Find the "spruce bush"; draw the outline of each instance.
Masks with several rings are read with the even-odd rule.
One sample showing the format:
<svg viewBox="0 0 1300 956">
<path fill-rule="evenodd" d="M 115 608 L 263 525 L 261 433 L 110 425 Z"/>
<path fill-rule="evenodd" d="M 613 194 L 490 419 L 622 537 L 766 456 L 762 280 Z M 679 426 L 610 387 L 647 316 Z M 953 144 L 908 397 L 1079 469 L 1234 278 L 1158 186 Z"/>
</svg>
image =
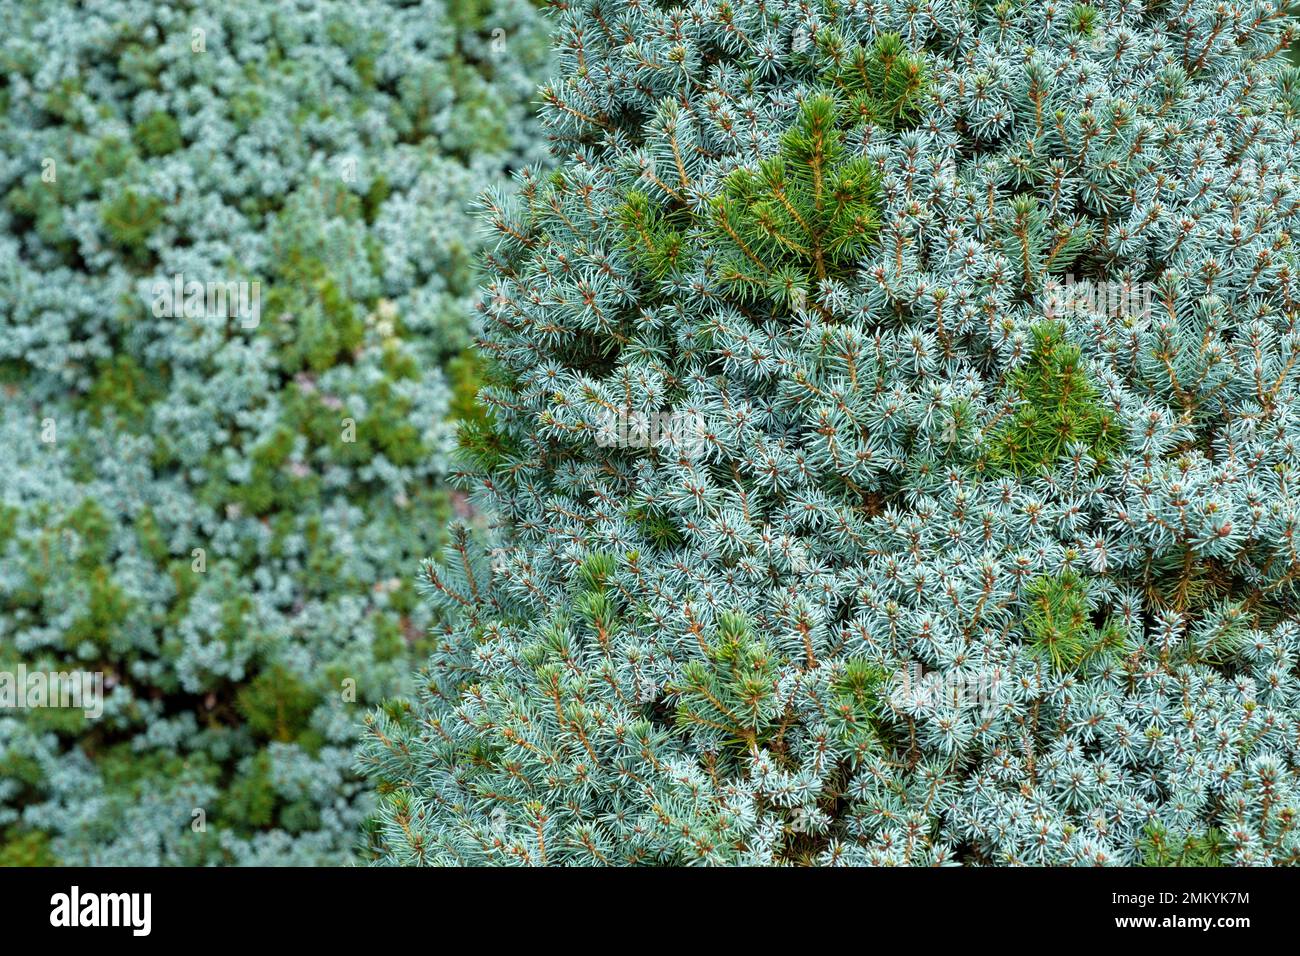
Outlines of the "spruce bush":
<svg viewBox="0 0 1300 956">
<path fill-rule="evenodd" d="M 376 711 L 359 758 L 381 800 L 367 832 L 372 859 L 389 864 L 1293 864 L 1300 861 L 1300 620 L 1300 338 L 1295 230 L 1300 223 L 1299 74 L 1283 55 L 1298 31 L 1273 2 L 721 0 L 567 0 L 553 16 L 559 72 L 542 91 L 544 121 L 562 166 L 488 195 L 484 215 L 497 235 L 482 303 L 483 419 L 461 430 L 462 480 L 490 526 L 463 529 L 419 580 L 440 621 L 418 693 Z"/>
</svg>

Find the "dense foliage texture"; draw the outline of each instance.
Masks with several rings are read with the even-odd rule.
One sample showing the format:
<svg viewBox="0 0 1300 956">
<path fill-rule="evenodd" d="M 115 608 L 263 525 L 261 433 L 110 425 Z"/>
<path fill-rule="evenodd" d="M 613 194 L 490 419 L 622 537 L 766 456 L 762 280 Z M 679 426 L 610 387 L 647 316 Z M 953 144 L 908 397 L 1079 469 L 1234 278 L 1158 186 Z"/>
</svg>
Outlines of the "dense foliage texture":
<svg viewBox="0 0 1300 956">
<path fill-rule="evenodd" d="M 699 0 L 677 8 L 644 0 L 571 0 L 556 16 L 561 78 L 543 90 L 545 119 L 566 163 L 487 203 L 498 238 L 484 306 L 488 420 L 463 430 L 464 480 L 494 524 L 485 540 L 465 530 L 423 580 L 444 621 L 419 695 L 378 712 L 360 758 L 383 796 L 370 836 L 374 858 L 386 863 L 663 864 L 1292 864 L 1300 861 L 1300 621 L 1300 294 L 1294 233 L 1300 224 L 1300 77 L 1283 56 L 1296 28 L 1267 0 L 1096 0 L 1090 3 L 855 0 Z M 612 418 L 670 413 L 697 425 L 614 446 L 595 440 Z M 1152 290 L 1149 308 L 1104 307 L 1068 295 L 1071 278 Z"/>
<path fill-rule="evenodd" d="M 478 373 L 468 358 L 478 232 L 468 213 L 472 198 L 510 169 L 543 154 L 530 102 L 549 53 L 539 13 L 525 0 L 295 0 L 89 0 L 0 0 L 0 598 L 0 670 L 96 671 L 106 679 L 105 715 L 94 721 L 71 709 L 0 710 L 0 863 L 340 863 L 350 859 L 372 800 L 351 766 L 364 708 L 401 691 L 431 618 L 402 574 L 439 545 L 441 517 L 457 507 L 442 485 L 455 415 L 470 407 Z M 260 315 L 158 300 L 177 274 L 187 283 L 260 283 Z"/>
</svg>

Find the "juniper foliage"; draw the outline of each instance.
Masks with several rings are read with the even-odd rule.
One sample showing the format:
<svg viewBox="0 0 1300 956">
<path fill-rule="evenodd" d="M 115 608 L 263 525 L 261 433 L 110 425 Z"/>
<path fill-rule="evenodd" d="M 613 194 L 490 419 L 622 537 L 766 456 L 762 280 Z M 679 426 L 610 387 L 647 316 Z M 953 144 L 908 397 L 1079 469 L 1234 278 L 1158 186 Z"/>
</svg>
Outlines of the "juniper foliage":
<svg viewBox="0 0 1300 956">
<path fill-rule="evenodd" d="M 1299 861 L 1300 624 L 1297 620 L 1300 338 L 1294 229 L 1300 222 L 1293 70 L 1283 56 L 1297 31 L 1280 7 L 1264 2 L 921 3 L 572 0 L 554 19 L 560 78 L 543 88 L 544 118 L 565 165 L 485 204 L 498 238 L 483 306 L 487 426 L 462 436 L 469 463 L 459 475 L 495 523 L 486 541 L 462 531 L 443 562 L 426 565 L 421 584 L 443 618 L 419 695 L 376 714 L 360 758 L 382 795 L 369 840 L 379 862 L 531 864 L 1133 864 L 1212 854 L 1233 865 Z M 840 232 L 844 256 L 820 269 L 808 251 L 818 171 L 805 144 L 820 134 L 869 188 L 854 193 L 854 217 L 876 229 Z M 902 109 L 852 111 L 841 50 L 881 50 L 890 34 L 919 77 Z M 1150 311 L 1053 308 L 1053 280 L 1068 276 L 1155 287 Z M 667 410 L 700 427 L 608 448 L 595 440 L 612 417 Z M 767 242 L 763 266 L 789 280 L 782 288 L 739 282 L 729 229 Z M 583 575 L 602 554 L 598 588 Z"/>
</svg>

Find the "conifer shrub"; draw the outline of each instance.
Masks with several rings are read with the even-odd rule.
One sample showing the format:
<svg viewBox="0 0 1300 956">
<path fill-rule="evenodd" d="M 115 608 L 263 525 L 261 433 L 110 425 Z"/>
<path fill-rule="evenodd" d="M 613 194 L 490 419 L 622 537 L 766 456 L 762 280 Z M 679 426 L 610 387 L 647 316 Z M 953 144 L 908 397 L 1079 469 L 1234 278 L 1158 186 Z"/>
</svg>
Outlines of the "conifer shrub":
<svg viewBox="0 0 1300 956">
<path fill-rule="evenodd" d="M 460 432 L 460 479 L 491 523 L 482 532 L 464 528 L 418 582 L 438 614 L 434 652 L 414 694 L 375 711 L 359 759 L 381 800 L 366 833 L 372 859 L 387 864 L 1293 864 L 1300 861 L 1300 693 L 1297 260 L 1292 232 L 1300 223 L 1296 71 L 1282 55 L 1298 32 L 1277 5 L 1196 0 L 1180 3 L 790 2 L 571 0 L 553 15 L 559 73 L 542 91 L 544 121 L 562 164 L 484 200 L 496 240 L 482 306 L 483 419 Z M 1151 292 L 1145 307 L 1062 301 L 1061 288 L 1088 283 Z"/>
<path fill-rule="evenodd" d="M 478 232 L 468 212 L 474 196 L 512 167 L 543 156 L 530 104 L 548 49 L 539 14 L 527 0 L 338 2 L 97 0 L 0 0 L 0 452 L 0 672 L 83 672 L 104 677 L 104 714 L 96 719 L 70 708 L 0 709 L 0 864 L 337 864 L 350 861 L 372 798 L 350 765 L 364 709 L 404 689 L 432 617 L 403 574 L 436 547 L 455 502 L 444 483 L 455 417 L 472 406 L 473 376 L 449 381 L 441 368 L 470 343 Z M 258 283 L 259 315 L 188 296 L 169 302 L 174 276 L 186 283 Z"/>
</svg>

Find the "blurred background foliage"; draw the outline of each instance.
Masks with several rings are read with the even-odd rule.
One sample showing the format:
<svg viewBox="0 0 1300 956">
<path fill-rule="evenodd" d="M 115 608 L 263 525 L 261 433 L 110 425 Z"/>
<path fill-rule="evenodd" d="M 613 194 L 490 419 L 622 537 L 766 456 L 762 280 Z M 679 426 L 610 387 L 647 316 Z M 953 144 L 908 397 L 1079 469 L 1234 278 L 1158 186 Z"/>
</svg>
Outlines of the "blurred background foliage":
<svg viewBox="0 0 1300 956">
<path fill-rule="evenodd" d="M 284 2 L 280 0 L 0 0 L 0 380 L 0 668 L 103 673 L 106 712 L 94 721 L 71 709 L 0 710 L 0 864 L 311 864 L 348 862 L 370 802 L 349 766 L 362 713 L 405 686 L 412 661 L 423 657 L 430 614 L 410 585 L 418 562 L 438 547 L 448 516 L 466 506 L 443 485 L 457 418 L 472 416 L 479 372 L 469 351 L 479 232 L 469 213 L 476 194 L 545 152 L 530 102 L 549 55 L 541 13 L 525 0 L 396 0 Z M 259 314 L 157 314 L 157 283 L 257 283 Z"/>
</svg>

